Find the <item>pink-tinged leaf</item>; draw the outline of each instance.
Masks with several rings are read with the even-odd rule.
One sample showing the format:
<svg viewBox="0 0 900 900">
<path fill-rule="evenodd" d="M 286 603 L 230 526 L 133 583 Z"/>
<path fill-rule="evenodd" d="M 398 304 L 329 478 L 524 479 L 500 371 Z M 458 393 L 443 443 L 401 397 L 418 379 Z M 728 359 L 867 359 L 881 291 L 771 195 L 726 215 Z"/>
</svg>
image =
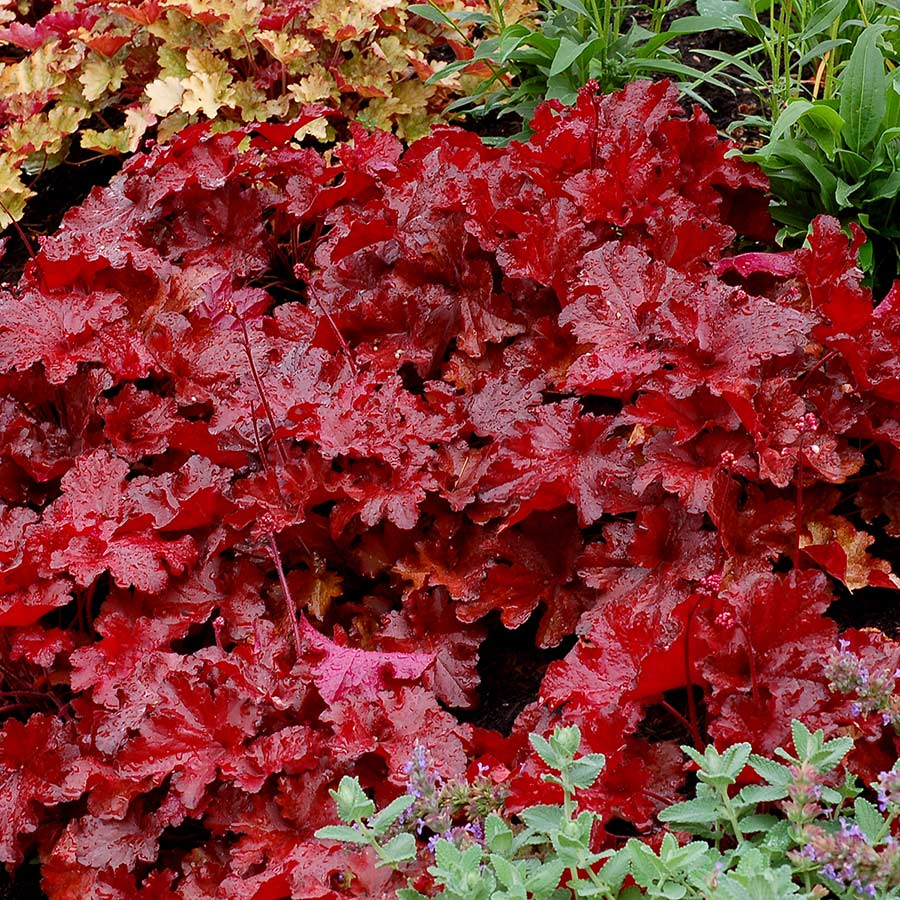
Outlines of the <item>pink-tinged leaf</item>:
<svg viewBox="0 0 900 900">
<path fill-rule="evenodd" d="M 24 371 L 38 361 L 43 364 L 50 382 L 59 384 L 77 372 L 79 362 L 101 362 L 120 376 L 135 378 L 146 375 L 150 367 L 150 358 L 138 338 L 124 321 L 128 311 L 117 292 L 97 290 L 91 292 L 68 290 L 51 294 L 34 291 L 20 298 L 8 294 L 0 295 L 0 368 Z"/>
<path fill-rule="evenodd" d="M 62 654 L 68 654 L 74 647 L 74 638 L 68 631 L 58 628 L 44 628 L 40 626 L 19 629 L 11 643 L 10 660 L 25 660 L 45 669 L 51 669 L 57 657 Z"/>
<path fill-rule="evenodd" d="M 197 810 L 205 791 L 221 772 L 225 779 L 241 781 L 245 768 L 243 757 L 245 737 L 257 726 L 258 718 L 253 706 L 243 698 L 224 689 L 212 693 L 208 687 L 199 688 L 195 681 L 185 673 L 175 671 L 159 685 L 160 699 L 140 726 L 138 735 L 127 743 L 118 755 L 118 770 L 128 780 L 148 780 L 149 784 L 158 785 L 171 776 L 171 788 L 189 810 Z M 253 773 L 250 783 L 254 784 L 259 773 Z"/>
<path fill-rule="evenodd" d="M 770 753 L 787 739 L 790 725 L 784 713 L 791 708 L 802 714 L 811 727 L 832 727 L 829 718 L 833 696 L 823 669 L 836 642 L 837 628 L 833 621 L 821 615 L 832 600 L 825 575 L 810 571 L 783 578 L 772 574 L 749 575 L 722 591 L 721 597 L 699 609 L 691 647 L 703 678 L 713 687 L 706 706 L 715 716 L 711 731 L 723 745 L 751 737 L 759 752 Z"/>
<path fill-rule="evenodd" d="M 442 587 L 427 591 L 414 591 L 407 595 L 402 611 L 391 613 L 387 626 L 377 637 L 380 649 L 390 652 L 427 650 L 434 657 L 434 664 L 423 672 L 423 682 L 444 703 L 451 708 L 466 709 L 475 705 L 474 696 L 480 680 L 477 668 L 480 646 L 486 635 L 486 629 L 478 625 L 465 626 L 457 619 L 447 590 Z"/>
<path fill-rule="evenodd" d="M 73 584 L 63 578 L 54 580 L 40 580 L 25 588 L 10 590 L 0 596 L 0 626 L 29 626 L 34 624 L 50 611 L 68 604 L 72 598 Z"/>
<path fill-rule="evenodd" d="M 651 338 L 652 326 L 662 299 L 671 291 L 681 286 L 680 281 L 665 265 L 637 248 L 615 242 L 610 242 L 586 255 L 570 301 L 560 316 L 560 324 L 569 326 L 580 344 L 591 348 L 575 361 L 567 374 L 567 384 L 580 390 L 627 397 L 641 384 L 657 373 L 664 361 L 659 347 Z"/>
<path fill-rule="evenodd" d="M 393 653 L 363 650 L 347 646 L 341 646 L 315 630 L 301 613 L 300 622 L 301 636 L 311 650 L 322 657 L 313 669 L 313 680 L 324 701 L 329 704 L 352 697 L 371 698 L 379 691 L 387 689 L 393 681 L 414 681 L 419 679 L 427 668 L 434 662 L 434 656 L 426 653 Z"/>
<path fill-rule="evenodd" d="M 785 278 L 799 274 L 800 268 L 793 253 L 769 253 L 751 252 L 721 259 L 714 267 L 715 274 L 721 276 L 729 272 L 735 272 L 745 279 L 758 274 L 774 276 Z"/>
</svg>

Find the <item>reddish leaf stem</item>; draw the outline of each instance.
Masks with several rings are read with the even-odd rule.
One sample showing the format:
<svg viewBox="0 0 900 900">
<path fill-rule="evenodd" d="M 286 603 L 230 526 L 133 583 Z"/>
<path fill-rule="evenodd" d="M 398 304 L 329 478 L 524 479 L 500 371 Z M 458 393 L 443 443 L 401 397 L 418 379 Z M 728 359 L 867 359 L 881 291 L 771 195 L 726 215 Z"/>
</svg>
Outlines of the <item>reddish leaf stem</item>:
<svg viewBox="0 0 900 900">
<path fill-rule="evenodd" d="M 755 703 L 759 701 L 758 682 L 755 657 L 753 645 L 747 628 L 737 623 L 736 626 L 743 636 L 747 647 L 748 659 L 748 663 L 750 672 L 751 688 L 751 695 Z"/>
<path fill-rule="evenodd" d="M 803 520 L 803 445 L 805 434 L 801 432 L 798 450 L 797 468 L 797 480 L 795 502 L 795 534 L 793 567 L 795 572 L 800 572 L 801 544 L 801 535 Z"/>
<path fill-rule="evenodd" d="M 654 799 L 666 806 L 672 806 L 676 801 L 674 798 L 667 797 L 648 788 L 644 788 L 645 795 Z"/>
<path fill-rule="evenodd" d="M 270 532 L 268 536 L 270 552 L 276 567 L 279 580 L 283 593 L 292 629 L 294 643 L 298 663 L 302 656 L 302 644 L 297 617 L 297 609 L 292 597 L 285 575 L 281 557 L 274 532 Z"/>
<path fill-rule="evenodd" d="M 22 676 L 13 670 L 8 668 L 0 663 L 0 672 L 6 680 L 10 682 L 10 684 L 17 683 L 23 685 L 27 685 L 29 682 Z"/>
<path fill-rule="evenodd" d="M 688 715 L 688 725 L 696 748 L 703 752 L 705 745 L 700 732 L 696 704 L 693 694 L 693 683 L 691 673 L 691 656 L 690 643 L 694 617 L 702 602 L 709 598 L 709 594 L 703 593 L 691 608 L 688 613 L 685 631 L 684 652 L 684 660 Z"/>
<path fill-rule="evenodd" d="M 242 341 L 256 387 L 268 421 L 280 460 L 285 467 L 288 465 L 288 459 L 281 440 L 277 434 L 277 427 L 273 413 L 267 397 L 266 391 L 253 358 L 248 329 L 244 320 L 233 304 L 230 304 L 229 312 L 234 315 L 241 327 Z"/>
<path fill-rule="evenodd" d="M 357 376 L 357 370 L 350 348 L 341 332 L 338 328 L 333 318 L 323 302 L 319 299 L 318 304 L 334 332 L 343 353 L 347 361 L 352 374 Z"/>
<path fill-rule="evenodd" d="M 17 232 L 25 247 L 28 254 L 31 259 L 35 258 L 36 254 L 33 247 L 18 222 L 12 215 L 8 207 L 0 200 L 0 208 L 7 216 L 10 220 L 12 225 Z"/>
<path fill-rule="evenodd" d="M 695 723 L 692 722 L 667 701 L 663 701 L 661 705 L 675 718 L 685 727 L 691 732 L 692 738 L 696 736 L 696 730 Z M 689 688 L 688 694 L 692 695 L 692 690 Z"/>
<path fill-rule="evenodd" d="M 826 353 L 816 361 L 802 377 L 798 386 L 801 391 L 808 381 L 815 372 L 826 363 L 837 355 L 837 351 L 831 350 Z"/>
<path fill-rule="evenodd" d="M 286 471 L 288 466 L 287 455 L 280 440 L 277 436 L 277 428 L 273 414 L 265 392 L 264 386 L 253 359 L 248 330 L 244 321 L 232 303 L 229 310 L 241 325 L 244 347 L 259 396 L 264 408 L 281 461 Z M 298 625 L 296 608 L 286 578 L 274 530 L 269 530 L 268 535 L 269 550 L 275 565 L 287 608 L 288 617 L 291 624 L 294 643 L 298 662 L 302 655 L 301 638 Z M 251 415 L 257 447 L 264 471 L 267 466 L 255 417 L 251 410 Z M 306 553 L 312 557 L 302 538 L 300 543 Z"/>
</svg>

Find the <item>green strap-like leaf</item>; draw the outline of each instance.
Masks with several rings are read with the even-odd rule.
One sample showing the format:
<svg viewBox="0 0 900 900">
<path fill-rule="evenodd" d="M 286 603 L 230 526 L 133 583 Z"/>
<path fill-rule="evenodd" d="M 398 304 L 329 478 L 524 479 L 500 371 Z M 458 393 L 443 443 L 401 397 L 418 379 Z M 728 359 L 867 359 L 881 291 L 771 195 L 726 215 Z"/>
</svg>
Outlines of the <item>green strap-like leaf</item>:
<svg viewBox="0 0 900 900">
<path fill-rule="evenodd" d="M 438 8 L 429 4 L 412 4 L 407 8 L 408 12 L 412 13 L 437 24 L 453 26 L 452 21 L 447 14 Z"/>
<path fill-rule="evenodd" d="M 582 55 L 586 48 L 586 44 L 581 43 L 577 43 L 566 37 L 562 37 L 560 42 L 549 71 L 549 76 L 552 77 L 565 71 Z"/>
<path fill-rule="evenodd" d="M 849 0 L 828 0 L 813 13 L 800 36 L 800 40 L 807 40 L 825 30 L 835 21 L 845 8 Z"/>
<path fill-rule="evenodd" d="M 868 26 L 857 40 L 841 79 L 839 114 L 845 123 L 844 135 L 847 145 L 858 154 L 873 143 L 881 129 L 886 107 L 886 85 L 883 56 L 878 44 L 880 28 Z"/>
</svg>

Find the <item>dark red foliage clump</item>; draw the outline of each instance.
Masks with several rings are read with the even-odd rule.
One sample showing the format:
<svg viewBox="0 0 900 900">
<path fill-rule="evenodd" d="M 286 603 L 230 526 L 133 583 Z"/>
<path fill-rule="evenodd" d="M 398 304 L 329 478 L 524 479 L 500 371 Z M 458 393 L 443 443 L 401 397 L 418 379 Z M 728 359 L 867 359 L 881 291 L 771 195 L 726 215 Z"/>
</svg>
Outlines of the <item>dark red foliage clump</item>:
<svg viewBox="0 0 900 900">
<path fill-rule="evenodd" d="M 748 738 L 763 752 L 785 741 L 792 716 L 833 732 L 852 723 L 847 699 L 830 694 L 823 668 L 839 629 L 824 613 L 835 598 L 858 589 L 896 590 L 898 582 L 871 542 L 900 533 L 900 300 L 894 293 L 876 308 L 854 265 L 856 248 L 830 219 L 819 220 L 807 251 L 726 256 L 738 233 L 759 241 L 771 237 L 762 176 L 727 153 L 701 112 L 685 118 L 667 85 L 640 83 L 602 100 L 583 93 L 574 109 L 542 107 L 530 143 L 490 150 L 468 133 L 444 128 L 403 154 L 391 136 L 362 133 L 331 162 L 289 143 L 290 129 L 265 127 L 213 136 L 196 127 L 166 147 L 130 161 L 115 182 L 72 212 L 0 303 L 0 630 L 4 724 L 0 737 L 0 860 L 12 866 L 37 853 L 49 897 L 144 898 L 380 898 L 397 885 L 367 857 L 311 838 L 334 814 L 326 791 L 349 772 L 386 801 L 401 790 L 404 764 L 421 741 L 444 776 L 459 775 L 480 758 L 509 781 L 513 806 L 548 795 L 524 736 L 573 720 L 610 762 L 591 798 L 601 813 L 646 833 L 665 798 L 675 799 L 684 777 L 677 740 L 661 740 L 643 721 L 668 691 L 704 694 L 682 710 L 696 740 Z M 479 653 L 490 612 L 512 629 L 536 617 L 541 648 L 577 634 L 574 650 L 547 670 L 539 695 L 506 739 L 456 717 L 477 702 Z M 866 723 L 861 738 L 869 768 L 890 761 L 880 722 Z M 854 632 L 861 653 L 876 638 Z"/>
</svg>

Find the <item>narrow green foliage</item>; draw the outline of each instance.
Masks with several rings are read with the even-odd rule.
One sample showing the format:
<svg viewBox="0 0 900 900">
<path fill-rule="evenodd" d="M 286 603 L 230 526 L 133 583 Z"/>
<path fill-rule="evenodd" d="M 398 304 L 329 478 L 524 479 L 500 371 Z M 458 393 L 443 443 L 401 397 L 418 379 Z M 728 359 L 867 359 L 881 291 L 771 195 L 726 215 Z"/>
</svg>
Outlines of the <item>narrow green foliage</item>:
<svg viewBox="0 0 900 900">
<path fill-rule="evenodd" d="M 602 92 L 611 92 L 636 79 L 668 76 L 698 100 L 695 90 L 702 83 L 729 89 L 714 76 L 682 63 L 678 52 L 669 43 L 685 30 L 665 30 L 664 17 L 682 5 L 685 0 L 645 0 L 635 3 L 618 0 L 543 0 L 536 11 L 528 15 L 514 15 L 512 7 L 520 8 L 520 4 L 498 2 L 490 4 L 491 14 L 444 11 L 433 1 L 410 5 L 410 10 L 429 20 L 444 25 L 448 36 L 463 40 L 470 48 L 472 58 L 456 60 L 433 76 L 429 83 L 482 67 L 490 74 L 472 86 L 471 94 L 448 105 L 446 112 L 464 112 L 473 116 L 516 114 L 526 125 L 517 137 L 527 136 L 527 124 L 539 102 L 550 99 L 573 104 L 579 88 L 592 79 Z"/>
<path fill-rule="evenodd" d="M 822 212 L 861 225 L 870 240 L 860 257 L 877 295 L 884 295 L 900 270 L 900 233 L 895 220 L 895 205 L 900 182 L 900 9 L 892 0 L 696 0 L 697 15 L 678 19 L 671 28 L 684 33 L 719 30 L 739 33 L 749 46 L 734 55 L 714 50 L 697 51 L 713 59 L 712 73 L 754 90 L 762 113 L 733 122 L 729 129 L 753 127 L 764 137 L 764 146 L 743 156 L 758 164 L 769 177 L 774 198 L 772 213 L 782 227 L 778 241 L 805 237 L 811 220 Z"/>
<path fill-rule="evenodd" d="M 900 21 L 900 11 L 892 0 L 696 0 L 697 15 L 685 17 L 673 23 L 672 30 L 687 33 L 716 30 L 736 32 L 748 43 L 745 49 L 733 54 L 710 50 L 699 51 L 717 61 L 716 71 L 724 69 L 743 86 L 751 86 L 759 98 L 763 114 L 761 119 L 744 120 L 734 125 L 752 124 L 765 128 L 771 127 L 784 115 L 789 105 L 798 100 L 834 99 L 839 95 L 838 78 L 861 43 L 867 45 L 868 65 L 873 68 L 871 38 L 862 38 L 872 27 L 895 33 Z M 896 62 L 898 42 L 892 38 L 889 53 L 890 60 Z"/>
<path fill-rule="evenodd" d="M 900 270 L 900 230 L 896 225 L 895 206 L 900 180 L 900 69 L 887 70 L 892 62 L 886 50 L 897 37 L 885 24 L 870 24 L 862 31 L 842 72 L 833 81 L 831 99 L 793 99 L 776 120 L 767 144 L 744 157 L 759 164 L 769 177 L 775 199 L 772 209 L 774 218 L 783 225 L 779 239 L 804 236 L 814 215 L 828 213 L 846 223 L 859 222 L 870 241 L 860 259 L 870 275 L 877 294 L 884 294 Z"/>
</svg>

